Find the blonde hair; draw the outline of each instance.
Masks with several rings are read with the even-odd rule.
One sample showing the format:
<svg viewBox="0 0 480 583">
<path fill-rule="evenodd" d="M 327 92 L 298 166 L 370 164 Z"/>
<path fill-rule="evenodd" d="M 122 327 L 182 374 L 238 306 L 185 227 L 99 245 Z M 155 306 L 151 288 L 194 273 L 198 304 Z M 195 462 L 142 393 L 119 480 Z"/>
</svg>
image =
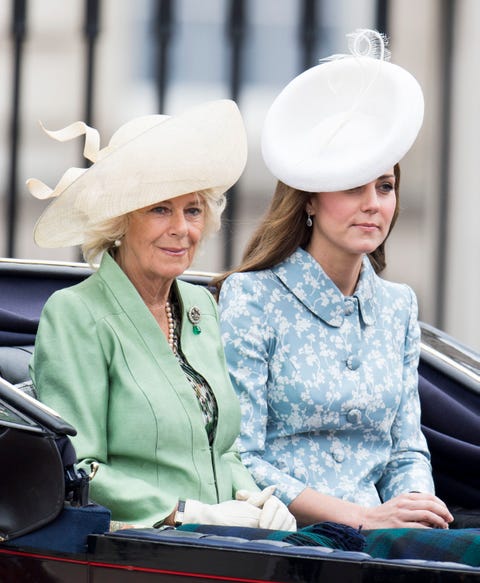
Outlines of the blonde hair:
<svg viewBox="0 0 480 583">
<path fill-rule="evenodd" d="M 115 242 L 121 240 L 124 236 L 128 228 L 130 213 L 100 222 L 90 228 L 84 235 L 84 241 L 81 248 L 84 259 L 90 266 L 94 267 L 95 263 L 104 252 L 115 248 Z"/>
<path fill-rule="evenodd" d="M 108 219 L 91 226 L 84 234 L 84 241 L 81 248 L 84 259 L 90 266 L 94 267 L 103 253 L 109 250 L 114 250 L 116 246 L 116 241 L 121 241 L 127 231 L 131 213 L 127 213 L 118 217 Z M 221 217 L 226 205 L 225 194 L 214 194 L 209 189 L 195 193 L 204 201 L 206 210 L 205 217 L 205 227 L 202 235 L 202 239 L 219 230 L 221 225 Z"/>
<path fill-rule="evenodd" d="M 230 275 L 237 272 L 257 271 L 271 268 L 287 259 L 298 247 L 307 248 L 312 235 L 312 228 L 307 226 L 306 221 L 307 217 L 306 206 L 313 193 L 295 189 L 278 180 L 278 182 L 269 209 L 247 245 L 240 265 L 216 278 L 213 282 L 219 292 L 225 279 Z M 386 265 L 385 249 L 384 245 L 397 219 L 399 212 L 400 167 L 397 163 L 394 168 L 395 180 L 396 202 L 395 210 L 387 237 L 383 243 L 368 256 L 377 274 L 383 271 Z"/>
</svg>

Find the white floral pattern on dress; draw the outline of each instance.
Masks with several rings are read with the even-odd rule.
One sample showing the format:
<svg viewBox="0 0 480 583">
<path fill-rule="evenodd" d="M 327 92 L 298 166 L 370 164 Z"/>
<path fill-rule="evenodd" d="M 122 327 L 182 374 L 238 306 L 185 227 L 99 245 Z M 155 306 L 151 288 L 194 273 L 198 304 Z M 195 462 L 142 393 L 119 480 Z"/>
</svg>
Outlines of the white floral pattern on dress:
<svg viewBox="0 0 480 583">
<path fill-rule="evenodd" d="M 420 344 L 416 297 L 408 286 L 385 281 L 376 275 L 368 259 L 364 258 L 360 281 L 353 296 L 345 297 L 306 251 L 298 249 L 292 256 L 271 270 L 232 274 L 224 283 L 220 297 L 222 333 L 232 382 L 239 396 L 242 410 L 242 429 L 238 444 L 242 458 L 260 487 L 278 484 L 276 494 L 288 505 L 307 485 L 323 493 L 368 506 L 374 506 L 406 491 L 434 492 L 429 452 L 421 430 L 417 372 Z"/>
</svg>

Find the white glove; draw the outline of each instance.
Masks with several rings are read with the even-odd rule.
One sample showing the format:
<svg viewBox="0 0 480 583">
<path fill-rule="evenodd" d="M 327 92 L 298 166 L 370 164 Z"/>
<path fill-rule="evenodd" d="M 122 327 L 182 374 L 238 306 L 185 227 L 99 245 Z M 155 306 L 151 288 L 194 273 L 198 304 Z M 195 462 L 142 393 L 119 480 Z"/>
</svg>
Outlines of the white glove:
<svg viewBox="0 0 480 583">
<path fill-rule="evenodd" d="M 268 529 L 277 530 L 296 531 L 297 527 L 295 518 L 289 511 L 286 505 L 279 499 L 272 495 L 277 486 L 272 485 L 259 492 L 251 492 L 244 490 L 237 491 L 236 495 L 236 499 L 245 501 L 261 509 L 259 521 L 259 527 Z"/>
<path fill-rule="evenodd" d="M 258 528 L 261 510 L 255 506 L 245 501 L 232 500 L 213 505 L 205 504 L 195 500 L 187 499 L 185 503 L 183 522 L 188 523 L 231 526 L 238 526 Z"/>
<path fill-rule="evenodd" d="M 259 508 L 263 508 L 265 503 L 273 494 L 276 488 L 275 484 L 267 487 L 260 491 L 254 492 L 249 491 L 245 490 L 238 490 L 236 493 L 236 500 L 246 501 L 251 504 Z"/>
</svg>

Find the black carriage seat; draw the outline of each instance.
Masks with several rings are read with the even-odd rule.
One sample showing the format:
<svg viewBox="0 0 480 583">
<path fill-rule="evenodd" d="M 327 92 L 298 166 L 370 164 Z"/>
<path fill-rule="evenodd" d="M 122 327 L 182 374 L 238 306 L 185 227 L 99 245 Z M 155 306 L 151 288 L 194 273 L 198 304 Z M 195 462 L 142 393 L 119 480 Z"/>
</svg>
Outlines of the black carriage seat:
<svg viewBox="0 0 480 583">
<path fill-rule="evenodd" d="M 422 427 L 431 452 L 433 472 L 437 494 L 446 502 L 456 518 L 457 526 L 463 523 L 463 527 L 480 527 L 480 474 L 478 470 L 480 463 L 480 354 L 430 325 L 422 322 L 422 352 L 419 369 L 419 389 L 422 411 Z"/>
<path fill-rule="evenodd" d="M 0 346 L 0 376 L 12 384 L 20 386 L 23 390 L 27 391 L 30 395 L 35 397 L 33 386 L 30 380 L 29 371 L 29 363 L 33 353 L 34 345 L 25 345 L 23 346 Z"/>
<path fill-rule="evenodd" d="M 441 375 L 424 360 L 420 363 L 419 390 L 422 412 L 422 430 L 427 440 L 430 452 L 436 493 L 447 505 L 455 517 L 454 528 L 480 528 L 480 474 L 478 470 L 480 463 L 480 393 L 472 391 L 445 374 Z"/>
</svg>

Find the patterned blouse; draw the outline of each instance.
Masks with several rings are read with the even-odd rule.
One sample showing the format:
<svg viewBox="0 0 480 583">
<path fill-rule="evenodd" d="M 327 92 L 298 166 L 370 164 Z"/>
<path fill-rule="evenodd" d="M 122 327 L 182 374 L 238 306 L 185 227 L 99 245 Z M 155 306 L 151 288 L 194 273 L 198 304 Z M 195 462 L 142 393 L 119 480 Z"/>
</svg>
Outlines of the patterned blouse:
<svg viewBox="0 0 480 583">
<path fill-rule="evenodd" d="M 318 491 L 367 506 L 376 505 L 406 491 L 433 492 L 429 451 L 420 427 L 420 409 L 417 385 L 420 335 L 415 294 L 408 286 L 388 282 L 376 276 L 368 258 L 364 258 L 360 279 L 353 296 L 345 297 L 308 252 L 299 249 L 273 269 L 232 275 L 224 282 L 220 298 L 222 331 L 231 378 L 242 404 L 242 428 L 239 445 L 242 458 L 260 487 L 277 483 L 277 494 L 287 505 L 308 486 Z"/>
<path fill-rule="evenodd" d="M 180 366 L 185 374 L 197 397 L 204 421 L 210 445 L 212 444 L 214 439 L 218 417 L 218 409 L 214 394 L 206 380 L 190 366 L 180 347 L 180 320 L 178 316 L 179 310 L 176 297 L 174 296 L 171 303 L 174 324 L 173 349 Z"/>
</svg>

